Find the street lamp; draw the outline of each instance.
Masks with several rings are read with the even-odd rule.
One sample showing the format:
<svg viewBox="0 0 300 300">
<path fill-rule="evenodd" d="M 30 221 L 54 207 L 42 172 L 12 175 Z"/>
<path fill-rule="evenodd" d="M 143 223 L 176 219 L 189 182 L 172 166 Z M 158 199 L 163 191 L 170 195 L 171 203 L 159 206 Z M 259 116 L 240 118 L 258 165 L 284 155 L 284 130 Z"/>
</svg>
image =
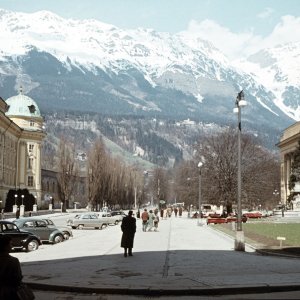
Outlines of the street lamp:
<svg viewBox="0 0 300 300">
<path fill-rule="evenodd" d="M 15 205 L 17 205 L 17 199 L 18 195 L 16 194 L 14 195 L 15 199 Z"/>
<path fill-rule="evenodd" d="M 235 244 L 235 250 L 240 251 L 245 251 L 244 234 L 242 230 L 242 218 L 241 197 L 241 144 L 241 108 L 246 106 L 248 104 L 247 103 L 244 99 L 244 95 L 243 90 L 238 93 L 235 104 L 236 104 L 236 107 L 234 108 L 234 112 L 238 114 L 238 172 L 237 176 L 238 182 L 237 205 L 237 209 L 238 213 L 237 218 L 237 226 Z"/>
<path fill-rule="evenodd" d="M 200 161 L 198 164 L 199 172 L 199 191 L 198 198 L 199 212 L 198 216 L 197 223 L 198 226 L 202 226 L 203 225 L 201 221 L 200 223 L 200 220 L 202 217 L 201 204 L 202 206 L 201 201 L 202 203 L 201 194 L 201 169 L 203 165 L 203 162 Z"/>
<path fill-rule="evenodd" d="M 24 195 L 21 195 L 22 200 L 22 204 L 23 206 Z"/>
</svg>

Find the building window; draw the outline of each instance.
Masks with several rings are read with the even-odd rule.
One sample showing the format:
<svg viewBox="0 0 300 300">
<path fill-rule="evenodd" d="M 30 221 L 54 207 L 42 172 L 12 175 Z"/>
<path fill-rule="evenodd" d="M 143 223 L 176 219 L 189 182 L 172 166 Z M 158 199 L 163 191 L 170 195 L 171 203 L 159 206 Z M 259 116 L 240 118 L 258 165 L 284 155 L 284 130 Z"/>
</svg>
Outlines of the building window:
<svg viewBox="0 0 300 300">
<path fill-rule="evenodd" d="M 33 187 L 33 176 L 28 176 L 28 186 Z"/>
<path fill-rule="evenodd" d="M 28 158 L 28 169 L 32 169 L 33 167 L 33 158 Z"/>
<path fill-rule="evenodd" d="M 30 126 L 33 127 L 34 127 L 35 123 L 33 120 L 30 120 Z"/>
<path fill-rule="evenodd" d="M 29 152 L 33 152 L 34 146 L 33 144 L 29 144 Z"/>
</svg>

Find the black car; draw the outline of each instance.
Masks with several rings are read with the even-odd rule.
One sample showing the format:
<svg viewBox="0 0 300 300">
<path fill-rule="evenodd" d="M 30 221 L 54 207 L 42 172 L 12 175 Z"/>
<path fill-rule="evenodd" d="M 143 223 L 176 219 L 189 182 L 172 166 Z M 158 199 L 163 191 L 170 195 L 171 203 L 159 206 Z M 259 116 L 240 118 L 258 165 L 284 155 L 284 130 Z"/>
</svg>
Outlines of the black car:
<svg viewBox="0 0 300 300">
<path fill-rule="evenodd" d="M 17 226 L 17 225 L 12 222 L 7 221 L 3 220 L 4 221 L 0 221 L 0 235 L 9 235 L 12 239 L 12 249 L 15 250 L 21 250 L 25 249 L 27 251 L 32 251 L 37 250 L 42 243 L 39 237 L 29 232 L 20 230 Z"/>
</svg>

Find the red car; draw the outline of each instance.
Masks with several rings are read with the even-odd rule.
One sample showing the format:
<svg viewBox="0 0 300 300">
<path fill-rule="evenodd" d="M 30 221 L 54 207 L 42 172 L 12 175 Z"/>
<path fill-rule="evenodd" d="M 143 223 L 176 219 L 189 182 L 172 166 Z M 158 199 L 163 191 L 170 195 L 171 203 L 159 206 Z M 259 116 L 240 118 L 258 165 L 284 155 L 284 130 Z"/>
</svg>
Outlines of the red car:
<svg viewBox="0 0 300 300">
<path fill-rule="evenodd" d="M 248 218 L 262 218 L 262 213 L 258 212 L 248 212 L 246 213 L 245 213 L 242 215 Z"/>
<path fill-rule="evenodd" d="M 207 224 L 219 224 L 226 223 L 237 222 L 237 217 L 235 216 L 230 216 L 226 218 L 218 217 L 208 217 L 207 220 Z M 246 216 L 242 216 L 242 221 L 244 224 L 247 220 L 247 218 Z"/>
</svg>

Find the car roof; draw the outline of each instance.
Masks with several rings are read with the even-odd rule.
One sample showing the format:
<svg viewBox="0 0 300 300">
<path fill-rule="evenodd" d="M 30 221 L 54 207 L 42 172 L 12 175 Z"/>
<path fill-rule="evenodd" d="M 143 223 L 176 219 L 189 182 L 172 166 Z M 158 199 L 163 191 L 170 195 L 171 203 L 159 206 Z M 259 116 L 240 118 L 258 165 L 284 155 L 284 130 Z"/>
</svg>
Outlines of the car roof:
<svg viewBox="0 0 300 300">
<path fill-rule="evenodd" d="M 1 220 L 0 219 L 0 224 L 14 224 L 15 226 L 15 223 L 11 221 Z"/>
</svg>

